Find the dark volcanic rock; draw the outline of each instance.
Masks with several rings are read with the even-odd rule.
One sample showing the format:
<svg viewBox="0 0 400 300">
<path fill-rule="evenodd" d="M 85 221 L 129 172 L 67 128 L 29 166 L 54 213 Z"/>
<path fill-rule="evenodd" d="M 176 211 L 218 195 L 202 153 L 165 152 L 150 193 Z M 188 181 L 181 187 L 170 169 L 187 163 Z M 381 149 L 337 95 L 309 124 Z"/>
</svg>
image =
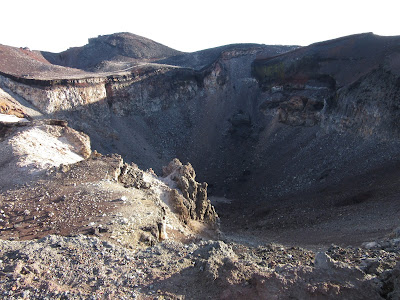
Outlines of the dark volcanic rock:
<svg viewBox="0 0 400 300">
<path fill-rule="evenodd" d="M 300 87 L 311 86 L 315 88 L 327 87 L 328 88 L 341 87 L 351 83 L 381 65 L 391 66 L 390 68 L 398 73 L 399 67 L 397 63 L 399 47 L 399 37 L 384 37 L 375 35 L 371 33 L 366 33 L 357 35 L 349 36 L 310 45 L 279 56 L 262 59 L 255 59 L 253 66 L 253 73 L 262 84 L 264 88 L 275 85 L 288 85 L 288 87 Z"/>
<path fill-rule="evenodd" d="M 33 52 L 28 49 L 0 47 L 0 87 L 13 99 L 26 99 L 53 118 L 49 123 L 64 131 L 67 124 L 89 134 L 94 149 L 107 153 L 117 152 L 122 155 L 104 156 L 94 151 L 90 157 L 75 164 L 52 168 L 36 183 L 2 188 L 0 196 L 0 227 L 3 239 L 43 239 L 27 242 L 5 241 L 1 242 L 0 281 L 4 298 L 138 298 L 243 299 L 287 298 L 372 299 L 398 299 L 399 295 L 400 141 L 399 137 L 400 38 L 360 34 L 303 47 L 271 46 L 246 44 L 225 46 L 192 53 L 181 53 L 146 39 L 129 34 L 117 34 L 91 39 L 88 45 L 58 54 Z M 227 243 L 220 241 L 200 241 L 189 232 L 200 233 L 202 238 L 219 233 L 219 218 L 208 197 L 210 193 L 220 216 Z M 165 178 L 160 182 L 152 171 L 142 172 L 134 162 L 142 168 L 154 167 L 157 171 L 174 157 L 179 157 L 163 169 Z M 74 237 L 44 236 L 54 233 L 68 235 L 81 232 L 111 239 L 112 243 L 81 235 Z M 1 138 L 8 138 L 17 128 L 0 128 Z M 132 252 L 113 243 L 129 247 L 137 245 L 152 247 Z M 299 244 L 319 250 L 317 254 L 298 248 Z M 297 246 L 291 247 L 264 243 L 272 241 Z M 81 154 L 88 157 L 90 148 L 80 147 Z M 7 112 L 12 108 L 0 102 L 2 110 Z M 16 150 L 7 145 L 4 150 L 9 154 Z M 334 242 L 339 245 L 320 251 Z M 79 139 L 68 141 L 69 145 L 83 140 Z M 1 166 L 9 164 L 5 155 Z M 362 244 L 362 248 L 343 247 Z M 258 245 L 249 248 L 241 243 Z M 179 160 L 192 162 L 184 166 Z M 81 70 L 108 72 L 88 73 Z"/>
<path fill-rule="evenodd" d="M 144 189 L 149 188 L 149 184 L 144 181 L 143 176 L 143 171 L 140 170 L 136 165 L 132 163 L 131 165 L 130 165 L 126 163 L 125 162 L 121 168 L 120 174 L 118 177 L 118 181 L 123 184 L 125 188 L 135 187 L 136 188 L 140 189 L 140 188 Z"/>
<path fill-rule="evenodd" d="M 206 68 L 212 63 L 217 60 L 224 57 L 227 58 L 235 51 L 237 56 L 240 52 L 244 55 L 248 54 L 249 49 L 253 49 L 259 51 L 263 51 L 263 56 L 267 56 L 267 53 L 273 53 L 275 54 L 293 50 L 299 47 L 297 46 L 268 46 L 256 44 L 233 44 L 207 49 L 190 53 L 186 53 L 173 56 L 163 60 L 157 61 L 160 63 L 188 68 L 192 68 L 198 70 Z"/>
<path fill-rule="evenodd" d="M 370 34 L 360 34 L 296 49 L 286 47 L 254 45 L 235 45 L 175 56 L 161 61 L 170 64 L 135 67 L 129 76 L 110 76 L 107 85 L 107 102 L 91 105 L 82 111 L 70 111 L 63 116 L 92 137 L 93 147 L 100 151 L 121 153 L 127 161 L 133 161 L 143 168 L 153 167 L 157 172 L 174 157 L 191 162 L 200 178 L 210 184 L 209 189 L 215 195 L 241 200 L 245 203 L 261 200 L 267 202 L 299 192 L 314 191 L 338 184 L 345 178 L 364 174 L 397 156 L 396 139 L 387 140 L 397 136 L 398 60 L 399 39 L 395 37 L 381 37 Z M 110 136 L 113 142 L 104 143 Z M 356 167 L 348 169 L 349 164 Z"/>
</svg>

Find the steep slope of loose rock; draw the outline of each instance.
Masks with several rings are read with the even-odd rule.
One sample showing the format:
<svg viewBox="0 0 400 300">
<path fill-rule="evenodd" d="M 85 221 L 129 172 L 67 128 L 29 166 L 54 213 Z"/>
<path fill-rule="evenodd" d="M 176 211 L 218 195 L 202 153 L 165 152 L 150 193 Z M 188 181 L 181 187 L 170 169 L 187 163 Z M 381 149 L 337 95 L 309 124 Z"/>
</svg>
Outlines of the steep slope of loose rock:
<svg viewBox="0 0 400 300">
<path fill-rule="evenodd" d="M 107 123 L 106 135 L 115 137 L 111 146 L 99 141 L 96 135 L 104 136 L 90 120 L 74 122 L 81 130 L 90 130 L 95 147 L 103 151 L 115 150 L 141 166 L 158 168 L 176 156 L 194 165 L 200 177 L 207 180 L 217 195 L 244 200 L 249 199 L 270 201 L 274 198 L 310 188 L 322 188 L 337 183 L 347 177 L 357 176 L 380 165 L 396 156 L 397 139 L 383 138 L 396 132 L 395 125 L 382 131 L 376 121 L 393 124 L 397 118 L 391 108 L 397 101 L 396 67 L 395 60 L 398 42 L 397 38 L 382 38 L 368 33 L 325 42 L 296 50 L 274 57 L 289 49 L 255 46 L 251 45 L 222 49 L 217 59 L 204 67 L 203 63 L 190 65 L 185 63 L 182 57 L 167 60 L 170 64 L 183 65 L 185 69 L 161 67 L 151 74 L 138 69 L 136 79 L 114 77 L 108 88 L 107 97 L 109 108 L 93 105 L 90 109 L 102 111 L 102 121 Z M 362 92 L 351 84 L 357 85 L 357 80 L 365 82 L 366 86 L 372 84 L 380 89 Z M 256 72 L 258 64 L 263 68 L 271 68 L 270 82 Z M 388 72 L 372 71 L 388 58 L 393 57 L 387 64 Z M 65 117 L 82 119 L 84 113 L 76 112 Z M 129 136 L 140 143 L 128 143 L 120 136 Z M 372 127 L 377 133 L 375 137 L 367 138 Z M 348 164 L 355 164 L 355 168 L 348 170 Z M 373 100 L 382 96 L 385 102 Z M 381 155 L 373 154 L 379 147 Z M 350 68 L 355 72 L 345 72 Z M 392 116 L 392 121 L 384 116 Z M 298 170 L 307 170 L 299 174 Z"/>
</svg>

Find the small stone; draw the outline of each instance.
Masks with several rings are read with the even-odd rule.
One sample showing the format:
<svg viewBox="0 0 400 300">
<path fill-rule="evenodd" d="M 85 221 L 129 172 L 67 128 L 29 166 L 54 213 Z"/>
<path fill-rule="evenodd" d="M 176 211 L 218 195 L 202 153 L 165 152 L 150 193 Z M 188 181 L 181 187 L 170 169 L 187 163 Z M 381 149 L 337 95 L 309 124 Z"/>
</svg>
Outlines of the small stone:
<svg viewBox="0 0 400 300">
<path fill-rule="evenodd" d="M 376 242 L 366 242 L 368 243 L 363 243 L 362 246 L 366 249 L 370 249 L 379 247 L 379 244 Z"/>
<path fill-rule="evenodd" d="M 396 246 L 400 244 L 400 238 L 396 238 L 396 239 L 391 240 L 391 243 Z"/>
<path fill-rule="evenodd" d="M 393 230 L 393 235 L 396 237 L 400 238 L 400 227 L 397 227 L 397 228 Z"/>
<path fill-rule="evenodd" d="M 314 264 L 314 265 L 316 268 L 325 269 L 329 269 L 332 265 L 332 259 L 324 252 L 318 252 L 315 257 Z"/>
<path fill-rule="evenodd" d="M 120 224 L 123 225 L 127 225 L 129 222 L 130 221 L 126 218 L 121 218 L 120 220 Z"/>
</svg>

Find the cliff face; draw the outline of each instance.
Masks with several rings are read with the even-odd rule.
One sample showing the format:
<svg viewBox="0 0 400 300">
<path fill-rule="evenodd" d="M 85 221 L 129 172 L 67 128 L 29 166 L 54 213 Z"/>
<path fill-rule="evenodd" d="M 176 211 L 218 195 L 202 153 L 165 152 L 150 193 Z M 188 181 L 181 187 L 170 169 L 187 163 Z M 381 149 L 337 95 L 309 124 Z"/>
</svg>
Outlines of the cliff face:
<svg viewBox="0 0 400 300">
<path fill-rule="evenodd" d="M 141 80 L 123 81 L 117 80 L 110 85 L 109 91 L 110 119 L 116 120 L 113 116 L 122 117 L 116 122 L 110 121 L 116 132 L 131 123 L 132 141 L 129 146 L 120 139 L 113 142 L 118 151 L 140 164 L 155 167 L 164 164 L 175 156 L 194 165 L 200 178 L 210 183 L 209 189 L 217 194 L 240 199 L 269 199 L 311 189 L 318 189 L 341 182 L 346 177 L 358 176 L 369 169 L 377 168 L 396 153 L 398 134 L 397 127 L 398 79 L 397 55 L 399 42 L 397 38 L 383 38 L 368 34 L 364 34 L 317 44 L 285 53 L 265 48 L 230 49 L 222 52 L 215 61 L 206 65 L 198 53 L 196 62 L 189 69 L 189 63 L 180 58 L 166 60 L 171 64 L 175 64 L 175 68 L 158 70 Z M 144 148 L 132 145 L 135 141 L 140 141 L 140 145 L 145 144 Z M 380 155 L 373 154 L 378 146 Z M 349 170 L 348 164 L 357 165 Z M 364 156 L 370 156 L 366 162 Z"/>
<path fill-rule="evenodd" d="M 399 126 L 400 84 L 399 77 L 394 70 L 379 66 L 378 67 L 337 92 L 336 98 L 331 104 L 330 113 L 325 115 L 324 126 L 330 130 L 333 126 L 336 130 L 343 132 L 343 131 L 352 130 L 365 137 L 373 137 L 381 139 L 399 139 Z"/>
<path fill-rule="evenodd" d="M 104 100 L 106 97 L 105 80 L 102 78 L 92 78 L 68 81 L 68 80 L 58 82 L 57 80 L 26 80 L 19 82 L 3 76 L 0 76 L 0 87 L 9 89 L 9 90 L 32 103 L 36 107 L 43 113 L 50 114 L 62 111 L 67 111 L 81 109 L 85 106 Z"/>
<path fill-rule="evenodd" d="M 381 37 L 370 34 L 361 34 L 312 45 L 275 58 L 255 60 L 253 64 L 253 72 L 265 94 L 265 101 L 262 106 L 266 110 L 277 110 L 281 121 L 290 125 L 302 125 L 301 119 L 305 125 L 314 125 L 322 121 L 322 126 L 333 130 L 346 131 L 351 130 L 365 136 L 373 134 L 382 138 L 386 136 L 398 136 L 397 126 L 393 126 L 396 122 L 397 117 L 396 108 L 399 102 L 398 93 L 398 82 L 399 68 L 398 63 L 399 41 L 398 37 Z M 299 116 L 300 110 L 304 116 Z"/>
<path fill-rule="evenodd" d="M 146 140 L 145 151 L 135 146 L 133 142 L 115 141 L 118 151 L 124 153 L 134 161 L 153 167 L 161 164 L 157 161 L 166 162 L 177 156 L 182 160 L 192 162 L 203 180 L 217 180 L 220 189 L 227 178 L 235 176 L 230 174 L 232 167 L 244 152 L 249 150 L 246 145 L 248 139 L 258 134 L 257 122 L 262 122 L 263 116 L 258 108 L 260 91 L 256 80 L 251 77 L 251 63 L 261 51 L 260 47 L 223 52 L 218 59 L 209 63 L 206 68 L 198 69 L 184 68 L 177 66 L 164 72 L 160 70 L 153 75 L 138 81 L 125 82 L 116 80 L 110 84 L 108 101 L 112 116 L 119 115 L 117 123 L 111 120 L 116 131 L 122 131 L 121 127 L 132 123 L 132 131 L 140 127 L 140 131 L 130 133 L 143 144 L 142 139 Z M 243 115 L 252 120 L 235 122 L 235 118 L 239 118 Z M 229 153 L 238 144 L 242 144 L 238 153 Z M 234 172 L 243 173 L 242 167 L 238 166 Z M 149 151 L 154 151 L 153 157 L 149 157 Z M 273 54 L 279 53 L 274 48 Z M 215 182 L 210 189 L 215 189 Z M 268 54 L 269 48 L 263 50 Z"/>
</svg>

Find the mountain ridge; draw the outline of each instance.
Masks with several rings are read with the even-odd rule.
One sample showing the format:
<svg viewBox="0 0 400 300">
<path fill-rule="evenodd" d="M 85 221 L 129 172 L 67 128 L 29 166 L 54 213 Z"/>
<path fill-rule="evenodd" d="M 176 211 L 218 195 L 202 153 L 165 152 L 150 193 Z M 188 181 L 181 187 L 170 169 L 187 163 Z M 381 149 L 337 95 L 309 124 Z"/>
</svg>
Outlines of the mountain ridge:
<svg viewBox="0 0 400 300">
<path fill-rule="evenodd" d="M 88 43 L 81 47 L 74 47 L 60 53 L 41 52 L 45 58 L 54 64 L 90 71 L 98 71 L 106 68 L 105 64 L 109 61 L 122 62 L 129 66 L 139 61 L 152 61 L 161 59 L 167 57 L 180 54 L 181 52 L 173 49 L 151 40 L 131 33 L 122 32 L 108 35 L 100 35 L 95 38 L 89 38 Z"/>
</svg>

